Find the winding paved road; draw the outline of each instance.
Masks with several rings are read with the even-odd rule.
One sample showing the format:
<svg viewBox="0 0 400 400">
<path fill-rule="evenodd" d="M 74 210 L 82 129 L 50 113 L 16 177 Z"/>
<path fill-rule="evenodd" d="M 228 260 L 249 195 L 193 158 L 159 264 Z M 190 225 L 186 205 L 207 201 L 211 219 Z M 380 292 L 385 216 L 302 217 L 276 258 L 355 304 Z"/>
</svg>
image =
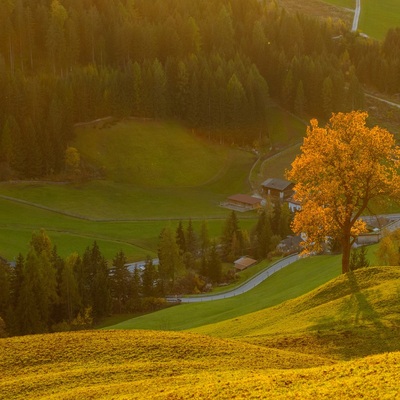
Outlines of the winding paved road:
<svg viewBox="0 0 400 400">
<path fill-rule="evenodd" d="M 218 300 L 233 297 L 244 293 L 250 290 L 262 282 L 276 272 L 291 264 L 299 259 L 298 254 L 294 254 L 278 261 L 268 267 L 257 275 L 240 286 L 230 291 L 220 293 L 213 295 L 190 297 L 177 297 L 173 296 L 167 297 L 167 301 L 172 302 L 180 301 L 182 303 L 192 303 L 210 301 Z"/>
</svg>

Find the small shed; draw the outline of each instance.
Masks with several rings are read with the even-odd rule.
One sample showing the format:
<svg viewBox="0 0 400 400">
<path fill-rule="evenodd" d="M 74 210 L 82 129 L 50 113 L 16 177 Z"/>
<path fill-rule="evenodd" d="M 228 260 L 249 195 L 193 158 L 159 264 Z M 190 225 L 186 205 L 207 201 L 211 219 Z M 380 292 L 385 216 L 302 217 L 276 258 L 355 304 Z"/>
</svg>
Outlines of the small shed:
<svg viewBox="0 0 400 400">
<path fill-rule="evenodd" d="M 289 198 L 293 195 L 293 191 L 294 183 L 282 179 L 274 178 L 269 178 L 261 184 L 262 188 L 264 194 L 281 200 L 281 201 L 285 200 Z"/>
<path fill-rule="evenodd" d="M 243 194 L 236 194 L 228 197 L 226 201 L 220 204 L 223 207 L 237 211 L 242 212 L 254 210 L 261 208 L 263 199 L 261 198 L 251 196 Z"/>
<path fill-rule="evenodd" d="M 246 208 L 255 209 L 260 208 L 262 199 L 247 195 L 243 194 L 236 194 L 228 198 L 228 202 L 237 206 Z"/>
<path fill-rule="evenodd" d="M 234 261 L 234 266 L 237 270 L 241 271 L 250 267 L 256 264 L 257 262 L 257 260 L 255 260 L 247 256 L 244 256 L 238 259 L 239 260 Z"/>
</svg>

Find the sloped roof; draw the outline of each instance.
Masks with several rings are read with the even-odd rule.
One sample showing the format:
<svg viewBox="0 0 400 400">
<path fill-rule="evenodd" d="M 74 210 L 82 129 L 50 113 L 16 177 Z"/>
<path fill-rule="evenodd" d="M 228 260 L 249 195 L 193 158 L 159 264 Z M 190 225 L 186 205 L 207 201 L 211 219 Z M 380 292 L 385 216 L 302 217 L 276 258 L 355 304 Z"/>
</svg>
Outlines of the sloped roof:
<svg viewBox="0 0 400 400">
<path fill-rule="evenodd" d="M 236 194 L 229 197 L 228 200 L 232 201 L 236 201 L 242 203 L 252 205 L 259 203 L 263 200 L 262 199 L 253 197 L 248 195 L 240 194 Z"/>
<path fill-rule="evenodd" d="M 235 262 L 234 260 L 235 268 L 242 270 L 251 266 L 257 263 L 257 260 L 255 260 L 249 257 L 245 256 L 242 257 L 237 260 Z"/>
<path fill-rule="evenodd" d="M 283 191 L 293 184 L 292 182 L 277 178 L 269 178 L 262 183 L 262 186 L 267 188 L 274 189 L 281 191 Z"/>
</svg>

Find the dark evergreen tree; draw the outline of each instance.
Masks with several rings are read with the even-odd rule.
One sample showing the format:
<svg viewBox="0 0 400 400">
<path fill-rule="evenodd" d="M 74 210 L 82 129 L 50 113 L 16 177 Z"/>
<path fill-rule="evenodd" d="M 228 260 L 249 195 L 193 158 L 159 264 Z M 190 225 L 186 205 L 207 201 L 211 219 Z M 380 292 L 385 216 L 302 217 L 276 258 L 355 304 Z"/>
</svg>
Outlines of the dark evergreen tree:
<svg viewBox="0 0 400 400">
<path fill-rule="evenodd" d="M 238 219 L 235 211 L 231 211 L 226 220 L 221 239 L 221 244 L 222 256 L 223 260 L 232 262 L 236 258 L 242 255 L 243 247 L 243 235 L 239 225 Z"/>
<path fill-rule="evenodd" d="M 126 312 L 128 303 L 129 295 L 129 289 L 131 277 L 128 269 L 126 257 L 122 250 L 117 253 L 113 260 L 113 264 L 110 273 L 110 281 L 111 297 L 113 301 L 113 310 L 119 313 Z"/>
<path fill-rule="evenodd" d="M 369 267 L 370 263 L 367 257 L 367 248 L 364 246 L 360 247 L 362 248 L 357 249 L 353 249 L 351 252 L 349 270 L 352 271 L 362 268 L 364 268 Z"/>
<path fill-rule="evenodd" d="M 141 300 L 142 289 L 143 289 L 142 283 L 142 279 L 144 271 L 141 278 L 141 273 L 138 268 L 134 268 L 134 269 L 131 275 L 129 290 L 129 302 L 128 300 L 129 311 L 139 311 L 142 309 Z"/>
<path fill-rule="evenodd" d="M 272 249 L 271 246 L 272 231 L 271 224 L 271 218 L 269 214 L 264 210 L 260 213 L 253 235 L 253 242 L 254 254 L 257 259 L 261 259 L 265 258 Z"/>
<path fill-rule="evenodd" d="M 166 227 L 161 233 L 158 248 L 158 253 L 159 263 L 158 270 L 164 294 L 173 290 L 174 285 L 178 278 L 184 274 L 184 265 L 180 253 L 180 249 L 176 242 L 175 237 L 170 227 Z"/>
<path fill-rule="evenodd" d="M 153 264 L 152 260 L 148 255 L 145 265 L 142 276 L 142 291 L 143 297 L 157 297 L 158 293 L 158 276 L 156 268 Z"/>
<path fill-rule="evenodd" d="M 187 251 L 185 234 L 182 221 L 179 221 L 179 223 L 176 232 L 176 243 L 178 244 L 181 254 L 183 254 Z"/>
<path fill-rule="evenodd" d="M 75 253 L 67 257 L 63 266 L 61 273 L 59 288 L 60 308 L 62 312 L 63 320 L 64 320 L 71 324 L 71 323 L 82 309 L 81 298 L 79 292 L 78 283 L 75 274 L 76 265 L 81 262 L 79 255 Z"/>
<path fill-rule="evenodd" d="M 7 314 L 11 305 L 11 284 L 12 274 L 11 267 L 4 261 L 0 258 L 0 316 L 5 322 L 7 319 Z"/>
<path fill-rule="evenodd" d="M 222 265 L 220 257 L 218 252 L 217 245 L 216 241 L 214 239 L 211 244 L 211 245 L 207 259 L 206 266 L 207 275 L 211 280 L 212 281 L 217 283 L 220 282 L 222 275 Z"/>
</svg>

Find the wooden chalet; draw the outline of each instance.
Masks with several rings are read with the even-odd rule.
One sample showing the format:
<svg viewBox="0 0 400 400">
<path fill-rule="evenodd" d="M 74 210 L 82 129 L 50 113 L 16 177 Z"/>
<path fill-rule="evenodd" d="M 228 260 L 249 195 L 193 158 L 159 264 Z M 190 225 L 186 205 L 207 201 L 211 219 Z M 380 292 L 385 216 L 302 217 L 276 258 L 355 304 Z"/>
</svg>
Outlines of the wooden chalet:
<svg viewBox="0 0 400 400">
<path fill-rule="evenodd" d="M 282 201 L 289 199 L 293 195 L 293 191 L 294 183 L 282 179 L 274 178 L 269 178 L 261 184 L 264 195 L 269 196 L 272 198 L 278 199 Z"/>
</svg>

